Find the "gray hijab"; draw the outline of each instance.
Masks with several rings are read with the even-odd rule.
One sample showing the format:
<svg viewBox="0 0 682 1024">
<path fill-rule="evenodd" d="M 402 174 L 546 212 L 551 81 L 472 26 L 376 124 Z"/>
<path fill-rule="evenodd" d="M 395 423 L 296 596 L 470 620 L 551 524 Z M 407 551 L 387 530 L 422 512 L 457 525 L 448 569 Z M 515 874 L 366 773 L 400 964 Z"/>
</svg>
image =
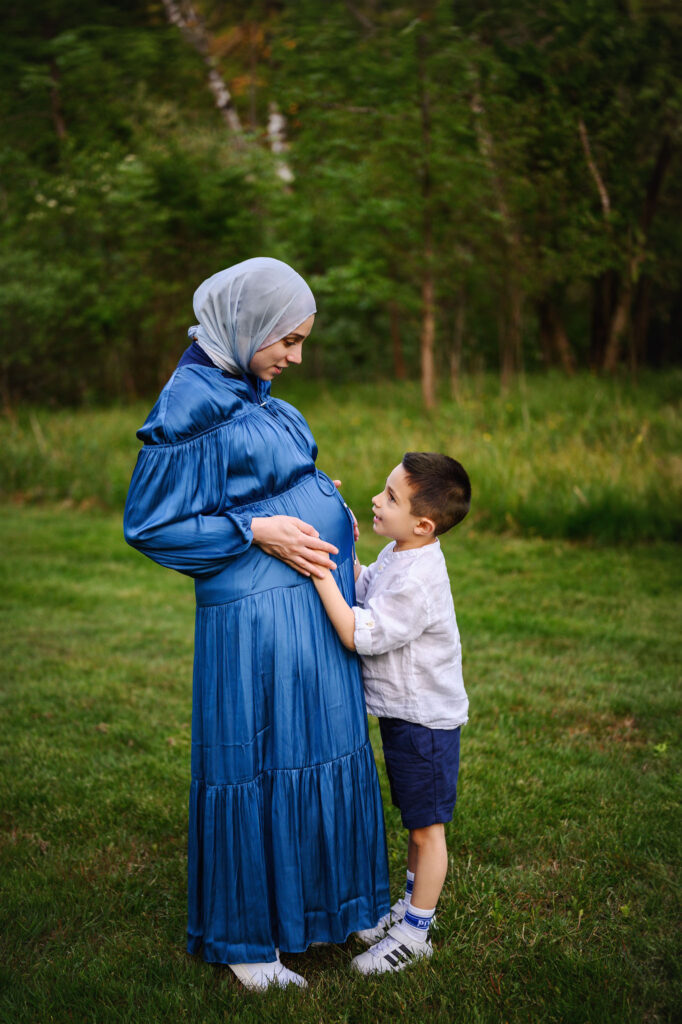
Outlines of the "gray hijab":
<svg viewBox="0 0 682 1024">
<path fill-rule="evenodd" d="M 216 364 L 231 372 L 245 373 L 255 352 L 286 336 L 316 311 L 314 296 L 305 281 L 287 264 L 273 258 L 259 257 L 247 260 L 221 271 L 204 281 L 194 293 L 193 308 L 199 323 L 187 331 Z"/>
</svg>

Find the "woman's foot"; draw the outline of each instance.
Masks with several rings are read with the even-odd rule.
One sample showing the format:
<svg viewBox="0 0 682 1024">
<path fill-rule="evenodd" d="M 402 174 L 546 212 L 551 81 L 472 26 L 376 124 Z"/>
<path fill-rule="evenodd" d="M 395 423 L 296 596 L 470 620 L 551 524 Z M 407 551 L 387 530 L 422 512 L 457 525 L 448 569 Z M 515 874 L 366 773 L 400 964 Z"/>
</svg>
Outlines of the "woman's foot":
<svg viewBox="0 0 682 1024">
<path fill-rule="evenodd" d="M 277 959 L 273 962 L 228 964 L 229 967 L 246 988 L 253 990 L 264 990 L 272 985 L 283 987 L 292 984 L 303 988 L 307 987 L 307 983 L 303 977 L 286 968 L 281 962 L 277 950 Z"/>
<path fill-rule="evenodd" d="M 354 933 L 356 937 L 367 946 L 371 946 L 383 937 L 391 926 L 402 921 L 409 904 L 401 897 L 391 908 L 389 913 L 380 918 L 376 925 L 371 928 L 361 930 Z"/>
</svg>

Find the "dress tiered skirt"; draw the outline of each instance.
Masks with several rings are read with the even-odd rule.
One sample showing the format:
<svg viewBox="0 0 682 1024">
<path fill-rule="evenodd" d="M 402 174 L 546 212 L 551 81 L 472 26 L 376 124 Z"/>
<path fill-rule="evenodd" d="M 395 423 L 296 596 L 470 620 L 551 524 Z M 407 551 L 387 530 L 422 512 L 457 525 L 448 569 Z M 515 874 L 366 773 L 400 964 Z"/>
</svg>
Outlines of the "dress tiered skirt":
<svg viewBox="0 0 682 1024">
<path fill-rule="evenodd" d="M 389 908 L 387 860 L 381 796 L 368 732 L 359 660 L 339 643 L 311 581 L 253 546 L 219 574 L 196 581 L 197 607 L 192 734 L 192 779 L 190 797 L 188 950 L 216 963 L 274 960 L 276 947 L 285 952 L 302 952 L 313 942 L 343 942 L 351 931 L 372 926 Z M 292 514 L 310 523 L 339 548 L 337 580 L 346 600 L 353 601 L 352 539 L 347 510 L 327 479 L 314 472 L 283 493 L 247 508 L 251 515 Z"/>
</svg>

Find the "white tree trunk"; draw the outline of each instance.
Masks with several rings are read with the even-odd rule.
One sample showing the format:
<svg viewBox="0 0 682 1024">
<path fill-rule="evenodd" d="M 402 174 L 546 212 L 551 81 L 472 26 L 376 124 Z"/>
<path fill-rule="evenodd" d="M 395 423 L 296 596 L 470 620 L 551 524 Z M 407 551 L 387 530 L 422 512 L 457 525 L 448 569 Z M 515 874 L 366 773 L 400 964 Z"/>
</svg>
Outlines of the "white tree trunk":
<svg viewBox="0 0 682 1024">
<path fill-rule="evenodd" d="M 162 0 L 169 22 L 179 28 L 185 39 L 200 55 L 207 69 L 208 86 L 214 97 L 215 104 L 230 130 L 239 138 L 242 133 L 242 126 L 237 112 L 233 104 L 231 95 L 224 80 L 215 66 L 215 62 L 210 53 L 209 36 L 203 20 L 190 0 Z"/>
<path fill-rule="evenodd" d="M 294 181 L 294 175 L 286 161 L 284 155 L 288 149 L 288 144 L 286 140 L 286 120 L 275 102 L 271 101 L 269 105 L 269 112 L 267 130 L 267 136 L 271 150 L 276 159 L 276 172 L 279 178 L 287 185 Z"/>
</svg>

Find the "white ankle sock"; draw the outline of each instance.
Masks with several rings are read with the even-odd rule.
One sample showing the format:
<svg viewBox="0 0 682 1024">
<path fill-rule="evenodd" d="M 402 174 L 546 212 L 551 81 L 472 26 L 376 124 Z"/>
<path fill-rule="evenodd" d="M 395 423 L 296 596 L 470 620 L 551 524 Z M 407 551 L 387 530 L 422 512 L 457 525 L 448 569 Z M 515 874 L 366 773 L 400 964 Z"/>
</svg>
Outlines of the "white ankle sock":
<svg viewBox="0 0 682 1024">
<path fill-rule="evenodd" d="M 424 909 L 418 908 L 410 903 L 400 926 L 409 936 L 413 941 L 422 942 L 427 940 L 429 927 L 435 913 L 435 907 L 431 909 Z"/>
</svg>

